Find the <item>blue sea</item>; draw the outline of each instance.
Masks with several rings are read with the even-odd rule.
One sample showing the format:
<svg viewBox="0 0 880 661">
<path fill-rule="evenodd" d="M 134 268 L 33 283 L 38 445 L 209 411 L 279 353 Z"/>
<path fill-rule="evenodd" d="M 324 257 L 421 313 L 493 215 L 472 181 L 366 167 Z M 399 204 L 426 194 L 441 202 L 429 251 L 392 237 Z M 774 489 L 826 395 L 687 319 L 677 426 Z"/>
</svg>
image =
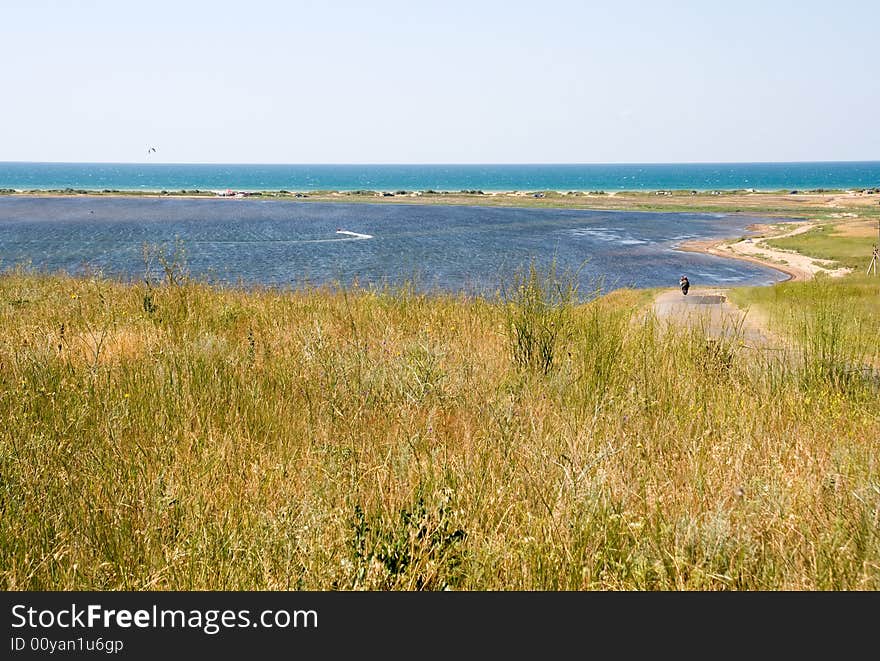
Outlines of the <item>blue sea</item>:
<svg viewBox="0 0 880 661">
<path fill-rule="evenodd" d="M 222 190 L 229 189 L 253 191 L 276 190 L 303 191 L 329 190 L 420 191 L 428 190 L 447 191 L 474 190 L 491 191 L 696 190 L 858 189 L 880 187 L 880 161 L 854 162 L 692 164 L 448 165 L 247 165 L 130 163 L 124 164 L 30 163 L 0 162 L 0 188 L 24 190 L 49 190 L 56 189 L 176 191 L 183 190 Z"/>
<path fill-rule="evenodd" d="M 513 274 L 533 261 L 542 269 L 555 260 L 559 270 L 576 274 L 583 295 L 597 288 L 676 286 L 680 274 L 687 274 L 694 286 L 768 284 L 786 279 L 780 272 L 745 262 L 677 250 L 679 244 L 690 239 L 747 235 L 746 226 L 762 219 L 740 215 L 394 204 L 354 204 L 244 198 L 43 197 L 0 195 L 0 266 L 7 268 L 22 264 L 44 272 L 63 271 L 74 274 L 94 272 L 125 280 L 143 278 L 148 269 L 143 257 L 144 245 L 173 250 L 175 243 L 184 247 L 189 271 L 197 278 L 218 284 L 259 285 L 285 288 L 307 285 L 352 284 L 381 287 L 413 282 L 420 290 L 492 295 L 509 284 Z"/>
</svg>

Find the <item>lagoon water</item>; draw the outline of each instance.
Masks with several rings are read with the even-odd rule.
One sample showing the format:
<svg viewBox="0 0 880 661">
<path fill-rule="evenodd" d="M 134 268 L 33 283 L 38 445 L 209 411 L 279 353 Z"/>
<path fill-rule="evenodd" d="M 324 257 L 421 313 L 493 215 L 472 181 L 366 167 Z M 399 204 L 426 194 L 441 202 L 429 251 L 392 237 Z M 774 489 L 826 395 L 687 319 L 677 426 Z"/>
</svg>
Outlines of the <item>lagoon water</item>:
<svg viewBox="0 0 880 661">
<path fill-rule="evenodd" d="M 676 286 L 680 274 L 686 273 L 694 285 L 769 284 L 786 278 L 781 272 L 744 262 L 677 250 L 675 246 L 689 239 L 746 235 L 746 226 L 760 218 L 718 214 L 599 211 L 464 206 L 355 204 L 224 198 L 211 199 L 162 198 L 0 196 L 0 267 L 24 264 L 41 271 L 96 272 L 123 279 L 140 279 L 144 274 L 143 244 L 171 247 L 178 240 L 185 248 L 188 267 L 192 275 L 218 283 L 291 287 L 340 283 L 379 286 L 415 281 L 420 289 L 483 294 L 491 294 L 510 282 L 511 274 L 532 260 L 545 267 L 554 257 L 560 269 L 579 272 L 580 291 L 588 292 L 599 283 L 605 291 L 619 287 Z"/>
</svg>

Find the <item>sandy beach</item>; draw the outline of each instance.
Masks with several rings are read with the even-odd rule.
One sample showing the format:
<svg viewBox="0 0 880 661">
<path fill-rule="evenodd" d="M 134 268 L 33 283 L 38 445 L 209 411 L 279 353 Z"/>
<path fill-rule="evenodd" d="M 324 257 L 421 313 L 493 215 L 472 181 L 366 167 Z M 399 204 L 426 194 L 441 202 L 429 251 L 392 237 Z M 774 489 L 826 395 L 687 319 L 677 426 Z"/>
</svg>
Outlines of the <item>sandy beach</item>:
<svg viewBox="0 0 880 661">
<path fill-rule="evenodd" d="M 811 257 L 795 252 L 771 247 L 764 242 L 769 239 L 776 239 L 794 236 L 804 233 L 816 227 L 816 223 L 808 221 L 793 223 L 797 227 L 788 231 L 782 231 L 766 224 L 755 224 L 748 227 L 750 231 L 763 232 L 759 235 L 735 239 L 699 240 L 687 242 L 679 246 L 678 250 L 696 252 L 751 262 L 772 268 L 788 275 L 788 280 L 799 281 L 807 281 L 822 272 L 830 277 L 840 277 L 851 272 L 848 268 L 836 267 L 833 261 Z"/>
</svg>

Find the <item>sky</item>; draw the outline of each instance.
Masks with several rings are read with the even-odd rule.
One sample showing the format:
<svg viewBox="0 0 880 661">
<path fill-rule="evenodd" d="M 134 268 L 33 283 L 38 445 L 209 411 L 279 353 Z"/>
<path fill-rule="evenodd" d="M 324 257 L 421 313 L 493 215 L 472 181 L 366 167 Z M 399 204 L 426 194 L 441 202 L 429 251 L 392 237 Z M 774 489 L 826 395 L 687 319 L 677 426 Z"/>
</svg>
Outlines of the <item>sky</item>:
<svg viewBox="0 0 880 661">
<path fill-rule="evenodd" d="M 875 0 L 688 2 L 530 0 L 356 1 L 250 0 L 246 2 L 1 0 L 0 59 L 3 63 L 0 111 L 0 161 L 223 163 L 616 163 L 880 160 L 880 3 Z"/>
</svg>

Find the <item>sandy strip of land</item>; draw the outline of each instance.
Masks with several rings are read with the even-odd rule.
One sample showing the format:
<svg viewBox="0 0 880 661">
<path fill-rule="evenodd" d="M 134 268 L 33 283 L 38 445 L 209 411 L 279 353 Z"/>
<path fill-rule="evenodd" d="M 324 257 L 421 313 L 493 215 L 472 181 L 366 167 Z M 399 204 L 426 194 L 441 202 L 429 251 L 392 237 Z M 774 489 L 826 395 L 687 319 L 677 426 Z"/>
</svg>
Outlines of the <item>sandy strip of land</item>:
<svg viewBox="0 0 880 661">
<path fill-rule="evenodd" d="M 808 231 L 817 225 L 811 222 L 796 223 L 795 229 L 787 231 L 774 231 L 772 226 L 755 224 L 747 228 L 752 231 L 764 231 L 769 233 L 740 239 L 698 240 L 687 242 L 678 247 L 679 250 L 697 252 L 747 261 L 769 267 L 787 274 L 790 280 L 800 281 L 811 279 L 820 272 L 832 277 L 839 277 L 848 274 L 851 269 L 836 266 L 834 261 L 811 257 L 795 252 L 771 247 L 764 242 L 768 239 L 774 239 L 794 236 Z"/>
</svg>

